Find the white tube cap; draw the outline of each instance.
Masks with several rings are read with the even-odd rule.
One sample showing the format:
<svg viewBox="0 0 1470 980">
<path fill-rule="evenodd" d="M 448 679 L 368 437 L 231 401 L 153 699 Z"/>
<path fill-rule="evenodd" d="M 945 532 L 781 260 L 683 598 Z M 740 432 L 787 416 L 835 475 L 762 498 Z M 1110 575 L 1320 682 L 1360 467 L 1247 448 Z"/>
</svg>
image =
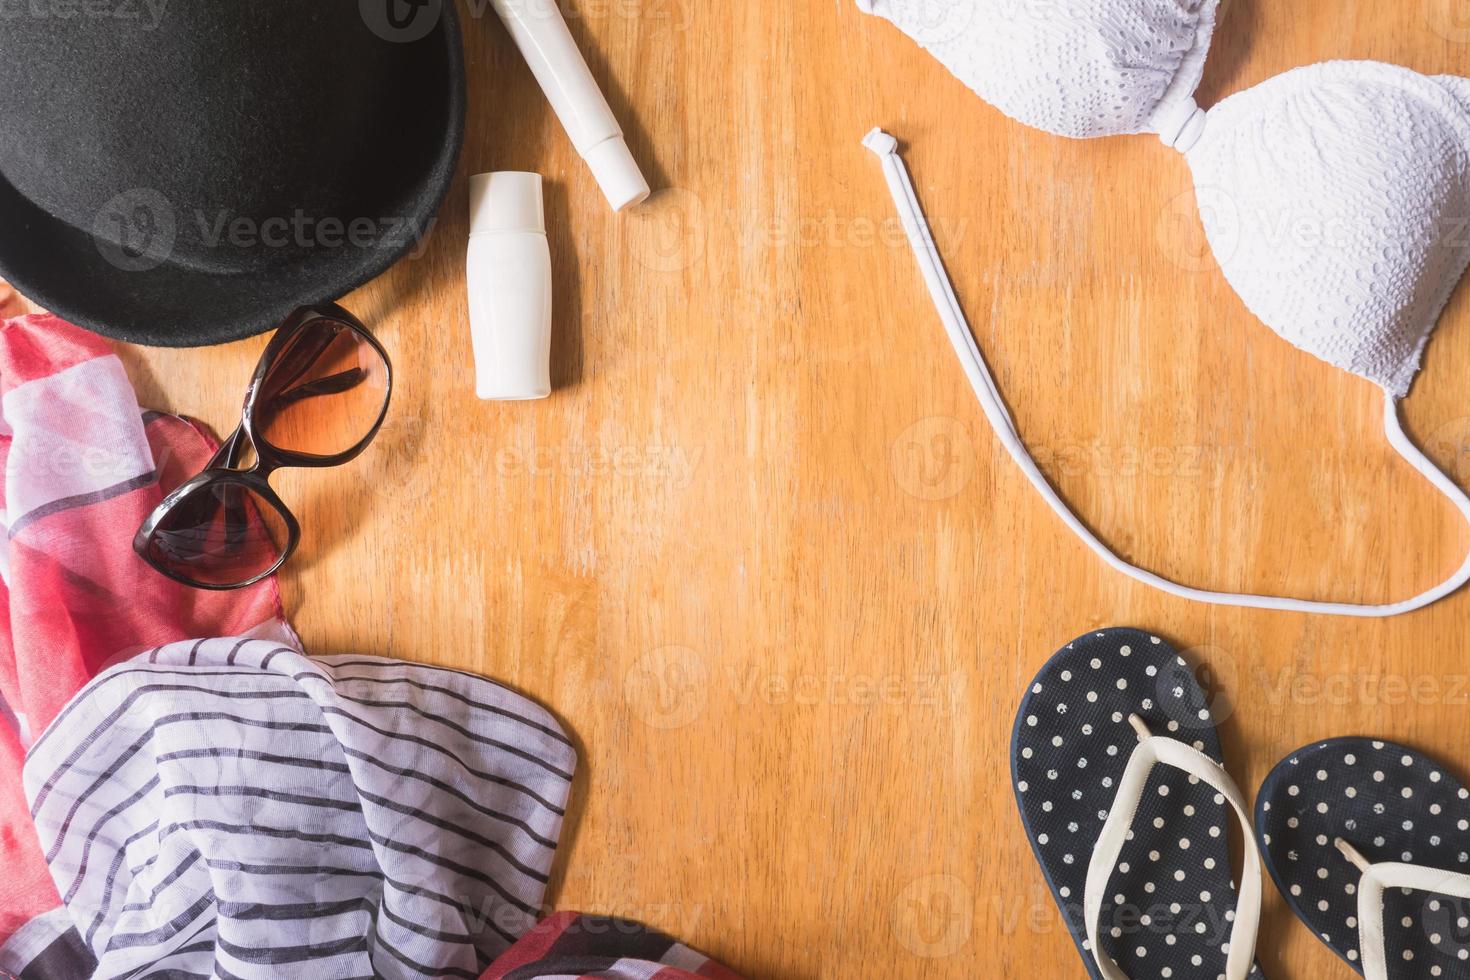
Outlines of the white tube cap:
<svg viewBox="0 0 1470 980">
<path fill-rule="evenodd" d="M 545 233 L 544 211 L 541 176 L 535 173 L 507 171 L 471 175 L 469 186 L 470 234 L 502 232 L 518 232 Z"/>
<path fill-rule="evenodd" d="M 604 194 L 615 211 L 640 202 L 648 198 L 651 192 L 648 184 L 622 136 L 616 135 L 596 144 L 582 154 Z"/>
</svg>

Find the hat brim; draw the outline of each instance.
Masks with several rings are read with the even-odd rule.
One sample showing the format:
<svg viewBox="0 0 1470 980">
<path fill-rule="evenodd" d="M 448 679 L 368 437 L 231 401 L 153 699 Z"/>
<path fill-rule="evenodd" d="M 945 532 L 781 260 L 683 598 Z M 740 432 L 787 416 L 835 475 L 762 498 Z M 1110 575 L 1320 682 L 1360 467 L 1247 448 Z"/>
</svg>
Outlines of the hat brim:
<svg viewBox="0 0 1470 980">
<path fill-rule="evenodd" d="M 230 342 L 270 330 L 297 306 L 332 301 L 376 277 L 417 247 L 429 233 L 455 172 L 465 133 L 465 74 L 460 30 L 453 3 L 445 3 L 437 31 L 442 36 L 445 61 L 442 140 L 419 176 L 394 175 L 381 213 L 392 219 L 373 218 L 372 228 L 355 235 L 349 221 L 309 228 L 312 248 L 279 250 L 266 265 L 248 272 L 191 266 L 171 256 L 155 263 L 118 261 L 117 247 L 59 219 L 21 194 L 0 173 L 0 274 L 29 299 L 70 322 L 110 338 L 148 346 L 195 347 Z M 283 241 L 301 233 L 287 224 L 275 229 L 251 228 L 251 235 L 277 234 Z"/>
</svg>

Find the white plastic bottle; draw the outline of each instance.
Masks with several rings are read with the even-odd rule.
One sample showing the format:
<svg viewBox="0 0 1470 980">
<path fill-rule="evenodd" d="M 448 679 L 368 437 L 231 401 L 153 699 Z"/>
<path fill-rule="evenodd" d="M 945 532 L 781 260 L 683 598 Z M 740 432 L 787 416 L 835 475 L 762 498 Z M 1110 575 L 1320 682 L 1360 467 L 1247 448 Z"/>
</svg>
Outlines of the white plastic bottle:
<svg viewBox="0 0 1470 980">
<path fill-rule="evenodd" d="M 533 172 L 494 172 L 470 177 L 470 235 L 466 268 L 477 395 L 485 400 L 523 400 L 545 398 L 551 393 L 550 366 L 552 287 L 550 256 L 545 230 L 541 177 Z"/>
<path fill-rule="evenodd" d="M 650 189 L 626 143 L 623 131 L 571 35 L 556 0 L 491 0 L 569 135 L 578 153 L 583 157 L 615 212 L 650 197 Z"/>
</svg>

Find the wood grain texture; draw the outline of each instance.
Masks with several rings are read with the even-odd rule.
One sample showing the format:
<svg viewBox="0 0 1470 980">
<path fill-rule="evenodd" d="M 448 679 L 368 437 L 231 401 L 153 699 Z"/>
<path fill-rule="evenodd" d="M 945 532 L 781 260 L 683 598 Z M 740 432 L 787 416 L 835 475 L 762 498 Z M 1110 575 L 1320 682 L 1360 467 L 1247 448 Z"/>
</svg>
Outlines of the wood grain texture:
<svg viewBox="0 0 1470 980">
<path fill-rule="evenodd" d="M 713 4 L 690 0 L 567 0 L 572 23 L 660 193 L 640 210 L 612 215 L 484 2 L 465 8 L 472 111 L 461 172 L 425 251 L 347 299 L 393 352 L 400 386 L 378 445 L 351 467 L 280 478 L 307 534 L 283 582 L 289 609 L 313 652 L 364 651 L 465 668 L 506 681 L 556 709 L 583 756 L 552 899 L 557 906 L 644 918 L 756 978 L 1081 976 L 1081 968 L 1020 831 L 1008 780 L 1009 725 L 1024 684 L 1058 645 L 1095 626 L 1140 625 L 1202 655 L 1234 708 L 1222 728 L 1230 767 L 1248 796 L 1282 755 L 1314 738 L 1352 733 L 1404 740 L 1470 777 L 1469 593 L 1405 618 L 1380 623 L 1210 608 L 1164 597 L 1108 571 L 1058 524 L 993 440 L 941 332 L 862 134 L 879 123 L 900 137 L 959 292 L 1024 436 L 1069 501 L 1126 556 L 1202 587 L 1378 601 L 1421 591 L 1459 563 L 1470 539 L 1449 508 L 1385 444 L 1376 390 L 1287 346 L 1247 313 L 1205 253 L 1185 161 L 1149 137 L 1071 143 L 1020 127 L 979 101 L 907 39 L 845 0 Z M 487 404 L 474 399 L 463 274 L 465 173 L 525 168 L 545 173 L 557 300 L 554 397 L 539 403 Z M 1200 97 L 1206 105 L 1286 69 L 1328 58 L 1383 58 L 1429 72 L 1470 73 L 1470 2 L 1232 1 Z M 1463 484 L 1470 476 L 1470 309 L 1462 289 L 1434 341 L 1406 414 L 1411 434 Z M 145 403 L 231 425 L 260 340 L 203 351 L 125 351 Z M 1350 977 L 1269 888 L 1260 958 L 1272 977 Z"/>
</svg>

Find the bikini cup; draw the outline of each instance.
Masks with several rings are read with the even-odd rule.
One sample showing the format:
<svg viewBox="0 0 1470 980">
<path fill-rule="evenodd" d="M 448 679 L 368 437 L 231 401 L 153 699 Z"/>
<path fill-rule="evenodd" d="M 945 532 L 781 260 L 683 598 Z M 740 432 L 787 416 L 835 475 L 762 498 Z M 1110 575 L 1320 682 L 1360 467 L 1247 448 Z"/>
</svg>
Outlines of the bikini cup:
<svg viewBox="0 0 1470 980">
<path fill-rule="evenodd" d="M 883 0 L 855 0 L 861 10 L 888 19 L 935 56 L 982 98 L 1019 122 L 1062 136 L 1082 138 L 1158 131 L 1152 117 L 1161 107 L 1193 93 L 1201 78 L 1215 24 L 1218 0 Z"/>
<path fill-rule="evenodd" d="M 1288 72 L 1222 102 L 1207 114 L 1194 109 L 1200 132 L 1183 150 L 1193 173 L 1207 237 L 1226 278 L 1254 314 L 1290 343 L 1332 364 L 1378 383 L 1396 398 L 1406 395 L 1418 370 L 1423 349 L 1470 258 L 1470 80 L 1449 76 L 1427 77 L 1401 67 L 1371 62 L 1330 62 Z"/>
<path fill-rule="evenodd" d="M 1077 138 L 1152 132 L 1184 155 L 1193 174 L 1206 236 L 1225 277 L 1250 310 L 1286 341 L 1340 368 L 1376 382 L 1386 392 L 1385 425 L 1390 442 L 1470 519 L 1470 500 L 1403 435 L 1395 402 L 1408 393 L 1427 341 L 1470 260 L 1470 80 L 1372 62 L 1328 62 L 1287 72 L 1204 111 L 1193 100 L 1215 25 L 1216 0 L 856 0 L 861 8 L 890 20 L 929 50 L 976 92 L 1014 118 L 1053 133 Z M 1371 606 L 1208 592 L 1177 585 L 1119 559 L 1078 523 L 1073 529 L 1119 570 L 1174 594 L 1212 603 L 1371 616 L 1392 615 L 1427 605 L 1470 580 L 1470 560 L 1441 586 L 1405 602 Z M 960 317 L 947 284 L 934 293 L 946 318 Z M 995 390 L 988 377 L 976 387 L 984 402 Z"/>
</svg>

